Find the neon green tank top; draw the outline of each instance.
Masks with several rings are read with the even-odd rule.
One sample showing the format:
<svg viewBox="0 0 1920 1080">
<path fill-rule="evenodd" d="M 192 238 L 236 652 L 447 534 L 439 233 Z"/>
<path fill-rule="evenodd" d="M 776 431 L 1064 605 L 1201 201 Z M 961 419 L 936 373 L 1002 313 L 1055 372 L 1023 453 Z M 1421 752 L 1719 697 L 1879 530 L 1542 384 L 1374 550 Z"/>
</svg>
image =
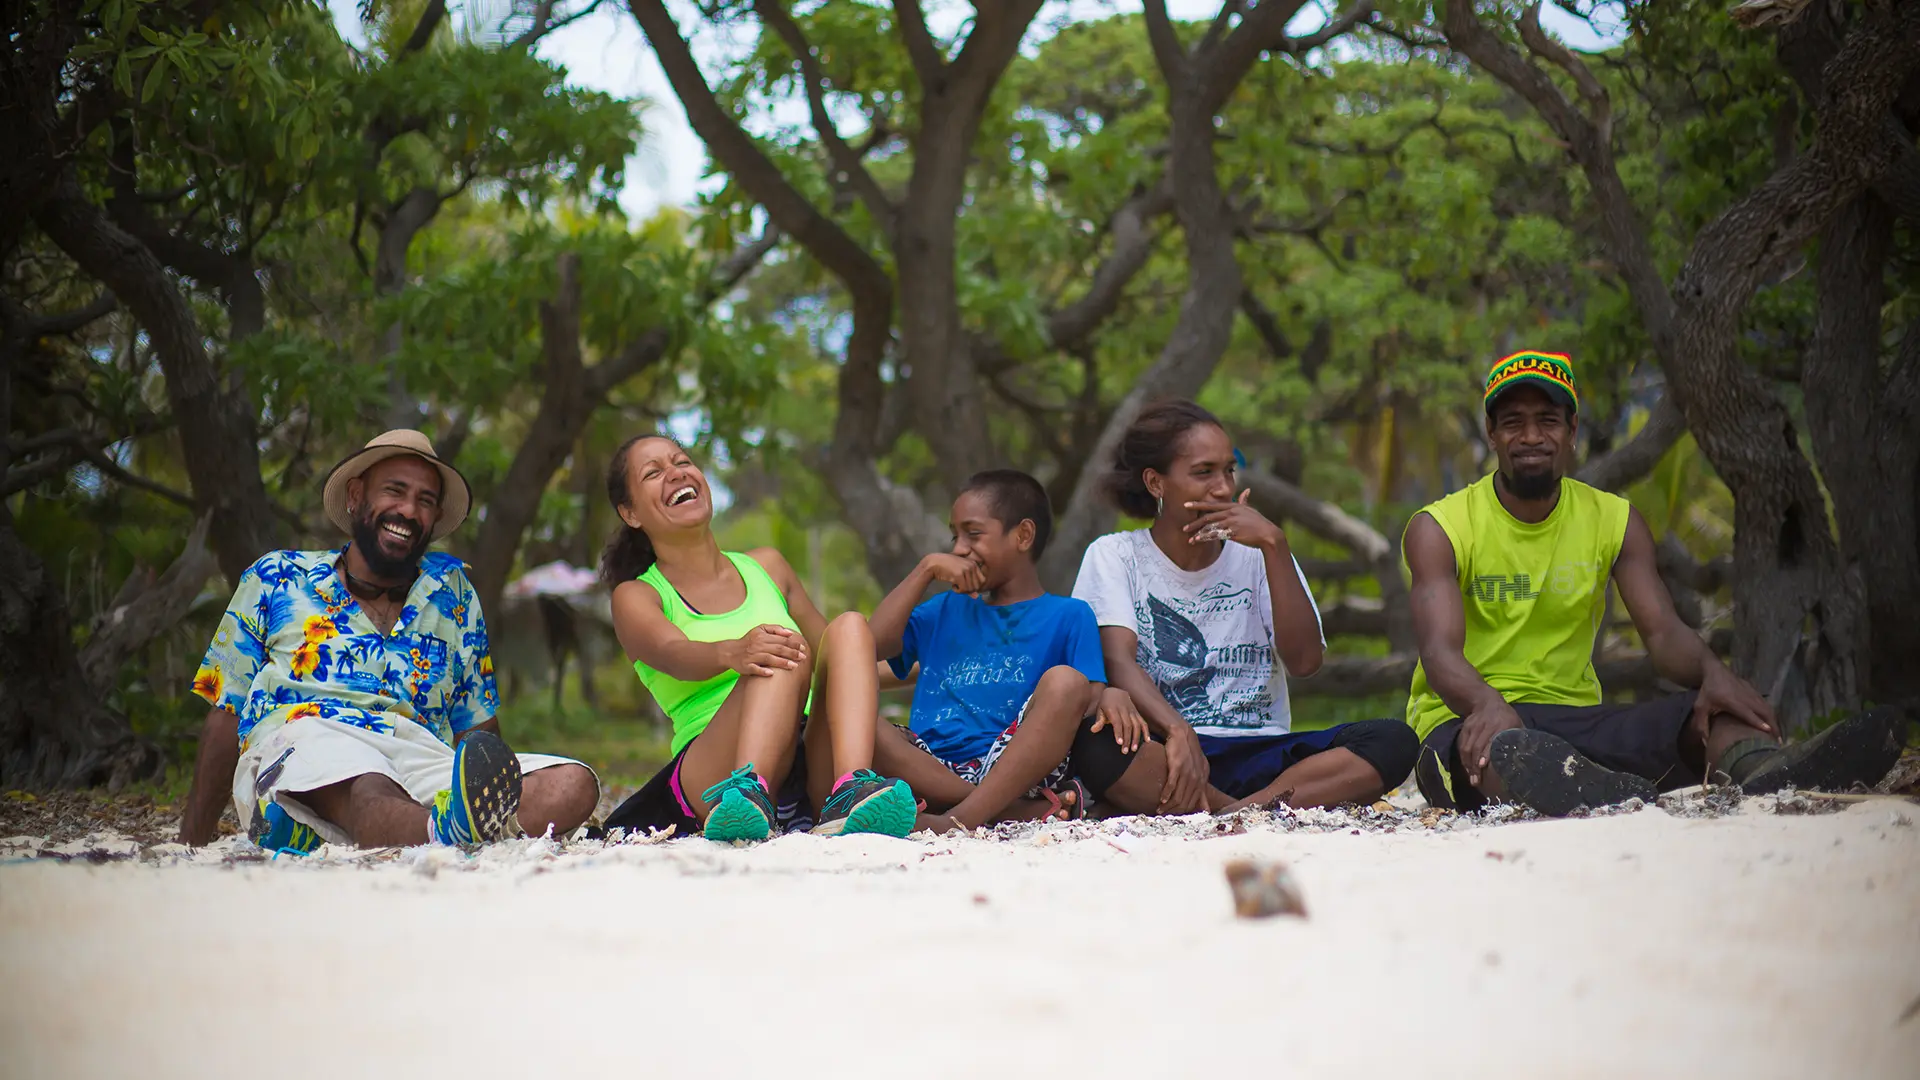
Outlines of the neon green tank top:
<svg viewBox="0 0 1920 1080">
<path fill-rule="evenodd" d="M 655 564 L 637 579 L 651 586 L 661 598 L 665 616 L 693 641 L 711 642 L 738 639 L 760 625 L 779 625 L 798 631 L 777 584 L 760 564 L 746 554 L 725 552 L 745 583 L 746 595 L 741 605 L 729 612 L 709 615 L 693 612 Z M 635 660 L 635 672 L 673 724 L 671 752 L 677 754 L 705 729 L 739 679 L 738 673 L 728 669 L 702 682 L 689 682 L 677 679 Z"/>
<path fill-rule="evenodd" d="M 1573 705 L 1598 705 L 1603 698 L 1591 657 L 1604 615 L 1608 580 L 1622 545 L 1629 514 L 1627 500 L 1571 479 L 1562 479 L 1559 502 L 1545 521 L 1532 525 L 1517 520 L 1500 504 L 1491 475 L 1424 508 L 1449 538 L 1454 553 L 1465 616 L 1464 658 L 1509 702 Z M 1423 667 L 1415 667 L 1406 719 L 1421 738 L 1455 715 L 1428 684 Z"/>
</svg>

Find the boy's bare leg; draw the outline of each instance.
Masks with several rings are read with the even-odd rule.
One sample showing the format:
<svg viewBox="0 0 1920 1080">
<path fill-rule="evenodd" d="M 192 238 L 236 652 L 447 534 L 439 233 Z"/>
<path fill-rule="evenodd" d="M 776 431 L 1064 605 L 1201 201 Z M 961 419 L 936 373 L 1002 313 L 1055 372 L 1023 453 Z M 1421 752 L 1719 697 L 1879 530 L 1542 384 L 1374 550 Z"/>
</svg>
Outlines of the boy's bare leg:
<svg viewBox="0 0 1920 1080">
<path fill-rule="evenodd" d="M 950 815 L 971 829 L 998 819 L 1023 794 L 1041 780 L 1068 755 L 1086 709 L 1089 687 L 1086 677 L 1071 667 L 1057 666 L 1043 674 L 1014 735 L 972 793 L 953 806 Z"/>
<path fill-rule="evenodd" d="M 931 812 L 918 815 L 915 830 L 930 830 L 937 833 L 970 826 L 953 818 L 948 812 L 975 792 L 975 786 L 957 775 L 943 763 L 922 749 L 899 727 L 881 719 L 876 730 L 874 769 L 882 775 L 905 781 Z M 1053 813 L 1051 804 L 1043 800 L 1015 799 L 995 820 L 1035 820 Z"/>
<path fill-rule="evenodd" d="M 973 794 L 974 787 L 913 742 L 907 732 L 882 718 L 876 721 L 874 748 L 874 768 L 883 775 L 903 780 L 931 810 L 946 811 Z"/>
</svg>

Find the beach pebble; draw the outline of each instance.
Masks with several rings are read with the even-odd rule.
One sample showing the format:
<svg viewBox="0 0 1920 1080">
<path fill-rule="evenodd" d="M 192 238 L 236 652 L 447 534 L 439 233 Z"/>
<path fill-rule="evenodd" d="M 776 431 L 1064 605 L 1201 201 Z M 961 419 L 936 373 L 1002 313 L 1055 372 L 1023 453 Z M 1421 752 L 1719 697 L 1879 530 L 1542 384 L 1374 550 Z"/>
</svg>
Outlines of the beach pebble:
<svg viewBox="0 0 1920 1080">
<path fill-rule="evenodd" d="M 1258 918 L 1284 914 L 1306 918 L 1307 913 L 1302 894 L 1285 864 L 1277 861 L 1243 859 L 1228 862 L 1224 869 L 1233 895 L 1236 915 L 1245 918 Z"/>
</svg>

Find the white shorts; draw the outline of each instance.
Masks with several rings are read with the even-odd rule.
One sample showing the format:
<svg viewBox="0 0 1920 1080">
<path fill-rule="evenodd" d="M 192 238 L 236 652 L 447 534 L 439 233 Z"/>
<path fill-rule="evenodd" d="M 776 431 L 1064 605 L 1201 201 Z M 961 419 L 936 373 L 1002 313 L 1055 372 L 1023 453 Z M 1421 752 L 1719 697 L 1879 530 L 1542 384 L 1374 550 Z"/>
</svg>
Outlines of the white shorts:
<svg viewBox="0 0 1920 1080">
<path fill-rule="evenodd" d="M 351 844 L 347 831 L 319 816 L 289 793 L 307 792 L 367 774 L 383 775 L 397 782 L 415 802 L 430 806 L 438 792 L 450 788 L 455 750 L 418 723 L 396 716 L 391 735 L 321 717 L 306 717 L 283 725 L 251 743 L 238 762 L 233 781 L 234 805 L 243 828 L 254 819 L 260 800 L 273 797 L 290 816 L 314 828 L 328 843 Z M 535 754 L 517 754 L 523 775 L 554 766 L 582 763 L 563 757 Z"/>
</svg>

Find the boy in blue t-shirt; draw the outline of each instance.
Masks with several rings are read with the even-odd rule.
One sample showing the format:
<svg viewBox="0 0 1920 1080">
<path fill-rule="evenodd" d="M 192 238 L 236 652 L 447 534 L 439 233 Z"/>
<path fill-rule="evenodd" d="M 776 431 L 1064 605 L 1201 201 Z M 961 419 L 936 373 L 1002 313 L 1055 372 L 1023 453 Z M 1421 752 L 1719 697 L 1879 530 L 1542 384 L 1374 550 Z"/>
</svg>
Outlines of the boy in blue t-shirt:
<svg viewBox="0 0 1920 1080">
<path fill-rule="evenodd" d="M 1088 603 L 1044 591 L 1035 565 L 1051 533 L 1052 515 L 1044 489 L 1030 476 L 1010 469 L 974 475 L 953 503 L 951 525 L 955 539 L 952 553 L 930 554 L 876 609 L 870 621 L 878 652 L 902 681 L 919 668 L 908 733 L 882 720 L 873 763 L 877 772 L 906 781 L 940 815 L 920 823 L 929 828 L 975 827 L 999 820 L 1083 815 L 1091 798 L 1105 798 L 1124 810 L 1151 811 L 1165 776 L 1164 751 L 1148 739 L 1145 723 L 1126 692 L 1108 687 L 1097 622 Z M 918 603 L 933 582 L 947 583 L 953 590 Z"/>
</svg>

